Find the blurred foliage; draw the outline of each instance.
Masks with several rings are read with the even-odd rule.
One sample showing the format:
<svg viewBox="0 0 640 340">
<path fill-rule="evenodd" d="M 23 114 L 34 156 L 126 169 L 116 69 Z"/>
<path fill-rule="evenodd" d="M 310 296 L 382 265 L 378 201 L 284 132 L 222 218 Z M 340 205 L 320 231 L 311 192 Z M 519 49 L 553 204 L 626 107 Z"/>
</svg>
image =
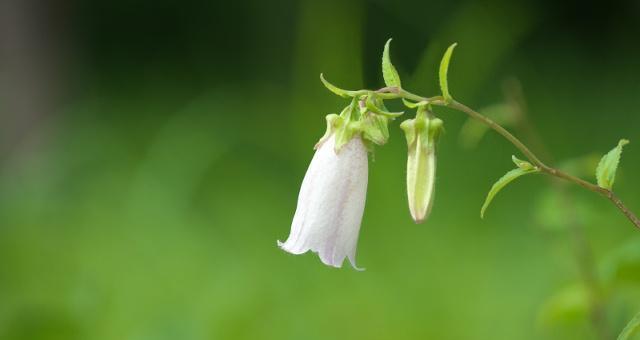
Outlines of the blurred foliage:
<svg viewBox="0 0 640 340">
<path fill-rule="evenodd" d="M 634 43 L 640 31 L 636 1 L 595 4 L 547 1 L 311 1 L 245 1 L 227 2 L 191 1 L 69 1 L 58 9 L 67 61 L 55 83 L 62 91 L 59 103 L 0 158 L 0 339 L 560 339 L 593 337 L 569 234 L 538 228 L 541 215 L 549 217 L 548 225 L 560 226 L 566 219 L 552 198 L 537 209 L 551 185 L 542 175 L 519 182 L 493 201 L 491 215 L 480 221 L 477 211 L 493 179 L 509 167 L 514 148 L 490 132 L 472 150 L 462 149 L 455 142 L 466 117 L 445 109 L 437 112 L 448 126 L 439 144 L 437 193 L 431 217 L 424 225 L 413 225 L 405 200 L 406 145 L 396 124 L 391 126 L 389 145 L 378 149 L 370 168 L 368 200 L 358 249 L 358 260 L 368 271 L 325 268 L 314 255 L 292 256 L 276 248 L 276 239 L 287 237 L 298 189 L 315 143 L 325 129 L 323 116 L 348 104 L 325 90 L 317 79 L 320 72 L 345 88 L 382 87 L 378 58 L 387 38 L 394 37 L 393 60 L 407 88 L 424 95 L 437 95 L 438 60 L 449 43 L 459 42 L 448 73 L 449 86 L 456 99 L 478 109 L 503 102 L 500 80 L 515 75 L 520 79 L 529 103 L 532 121 L 559 160 L 594 153 L 604 154 L 621 135 L 638 141 L 640 90 L 640 51 Z M 608 327 L 616 334 L 640 308 L 640 236 L 611 205 L 578 187 L 569 190 L 606 288 Z M 639 184 L 640 154 L 629 148 L 619 171 L 615 189 L 630 207 L 640 210 Z M 14 98 L 0 94 L 1 132 L 6 135 L 20 118 L 9 106 Z M 0 78 L 7 87 L 16 79 Z"/>
</svg>

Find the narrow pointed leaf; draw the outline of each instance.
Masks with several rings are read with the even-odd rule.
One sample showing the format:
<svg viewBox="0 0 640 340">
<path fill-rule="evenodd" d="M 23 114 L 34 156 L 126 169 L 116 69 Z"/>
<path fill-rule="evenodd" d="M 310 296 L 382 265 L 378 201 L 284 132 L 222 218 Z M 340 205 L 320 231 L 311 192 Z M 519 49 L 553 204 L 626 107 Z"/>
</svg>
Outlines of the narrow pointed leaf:
<svg viewBox="0 0 640 340">
<path fill-rule="evenodd" d="M 337 87 L 329 82 L 325 79 L 322 73 L 321 72 L 320 77 L 320 78 L 325 87 L 330 91 L 335 94 L 341 97 L 346 98 L 352 97 L 354 91 L 345 90 Z"/>
<path fill-rule="evenodd" d="M 382 70 L 383 76 L 386 86 L 392 87 L 396 87 L 401 88 L 401 82 L 400 77 L 396 69 L 392 63 L 391 63 L 389 50 L 390 46 L 391 38 L 386 43 L 384 49 L 382 59 Z"/>
<path fill-rule="evenodd" d="M 598 165 L 596 170 L 596 174 L 597 182 L 599 186 L 607 189 L 611 189 L 613 185 L 615 180 L 616 172 L 620 159 L 623 146 L 629 143 L 629 141 L 625 139 L 621 139 L 616 147 L 603 156 Z"/>
<path fill-rule="evenodd" d="M 439 79 L 441 91 L 443 95 L 445 102 L 451 102 L 452 98 L 449 92 L 448 85 L 447 74 L 448 76 L 448 69 L 451 57 L 454 49 L 457 45 L 457 43 L 454 43 L 447 49 L 441 61 L 439 72 Z"/>
<path fill-rule="evenodd" d="M 516 168 L 508 172 L 495 183 L 490 190 L 481 209 L 481 218 L 483 218 L 485 211 L 497 193 L 502 189 L 508 184 L 519 177 L 530 173 L 534 173 L 540 171 L 536 168 L 528 169 Z"/>
</svg>

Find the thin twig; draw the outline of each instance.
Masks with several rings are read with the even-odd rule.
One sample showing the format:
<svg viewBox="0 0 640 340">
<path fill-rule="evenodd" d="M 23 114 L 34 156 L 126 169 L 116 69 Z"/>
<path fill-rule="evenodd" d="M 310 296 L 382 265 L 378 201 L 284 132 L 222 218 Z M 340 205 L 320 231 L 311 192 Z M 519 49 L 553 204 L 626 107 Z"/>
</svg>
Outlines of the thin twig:
<svg viewBox="0 0 640 340">
<path fill-rule="evenodd" d="M 621 211 L 636 228 L 640 229 L 640 219 L 630 210 L 624 204 L 611 190 L 600 187 L 594 184 L 549 166 L 544 163 L 525 145 L 516 137 L 501 126 L 485 116 L 456 101 L 444 105 L 465 113 L 472 118 L 477 120 L 486 125 L 503 136 L 524 154 L 540 171 L 549 175 L 569 181 L 579 185 L 589 190 L 599 194 L 607 198 Z"/>
<path fill-rule="evenodd" d="M 401 98 L 417 102 L 427 102 L 434 105 L 445 106 L 463 112 L 497 132 L 505 138 L 524 154 L 527 159 L 543 173 L 575 183 L 589 190 L 600 194 L 610 200 L 628 219 L 636 228 L 640 229 L 640 219 L 633 212 L 629 210 L 619 198 L 610 190 L 596 185 L 547 165 L 540 160 L 526 145 L 504 128 L 489 118 L 483 115 L 463 104 L 454 100 L 446 101 L 442 96 L 437 96 L 429 98 L 420 96 L 398 87 L 385 87 L 375 91 L 382 99 L 390 99 Z M 358 92 L 367 92 L 363 90 Z"/>
</svg>

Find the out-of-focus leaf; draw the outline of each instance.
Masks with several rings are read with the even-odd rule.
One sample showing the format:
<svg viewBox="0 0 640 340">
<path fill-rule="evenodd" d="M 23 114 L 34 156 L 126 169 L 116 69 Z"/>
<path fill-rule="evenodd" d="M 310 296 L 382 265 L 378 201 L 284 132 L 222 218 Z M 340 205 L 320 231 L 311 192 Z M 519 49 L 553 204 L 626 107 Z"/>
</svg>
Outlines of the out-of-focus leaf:
<svg viewBox="0 0 640 340">
<path fill-rule="evenodd" d="M 619 335 L 617 339 L 618 340 L 625 340 L 632 339 L 633 335 L 637 334 L 640 330 L 640 313 L 639 313 L 635 315 L 633 319 L 629 321 L 629 322 L 623 330 Z"/>
<path fill-rule="evenodd" d="M 497 193 L 502 189 L 508 184 L 517 178 L 530 173 L 534 173 L 540 171 L 533 167 L 528 169 L 519 167 L 509 171 L 496 182 L 492 187 L 489 192 L 481 209 L 481 218 L 483 218 L 485 211 Z"/>
<path fill-rule="evenodd" d="M 584 156 L 565 160 L 558 164 L 558 168 L 564 172 L 569 173 L 578 177 L 587 177 L 592 175 L 594 167 L 596 168 L 600 160 L 598 155 L 594 154 L 589 154 Z"/>
<path fill-rule="evenodd" d="M 549 188 L 540 195 L 536 205 L 534 217 L 538 225 L 547 230 L 555 231 L 566 230 L 568 225 L 567 223 L 568 219 L 567 212 L 563 209 L 559 209 L 562 205 L 560 194 L 554 188 Z"/>
<path fill-rule="evenodd" d="M 629 143 L 629 141 L 625 139 L 621 139 L 616 147 L 607 153 L 600 161 L 596 170 L 596 174 L 597 182 L 599 186 L 607 189 L 611 189 L 613 184 L 615 180 L 616 172 L 619 162 L 623 146 Z"/>
<path fill-rule="evenodd" d="M 545 327 L 549 327 L 561 324 L 572 323 L 582 321 L 588 318 L 591 306 L 589 292 L 585 286 L 576 284 L 565 288 L 559 291 L 547 299 L 543 304 L 539 311 L 538 318 L 538 322 Z"/>
<path fill-rule="evenodd" d="M 594 209 L 590 196 L 579 193 L 574 193 L 568 190 L 563 191 L 554 186 L 548 186 L 537 198 L 534 210 L 534 218 L 537 225 L 544 230 L 554 232 L 561 231 L 565 231 L 570 227 L 577 224 L 582 225 L 594 220 L 599 212 L 598 209 Z"/>
<path fill-rule="evenodd" d="M 439 72 L 439 81 L 442 94 L 444 98 L 445 102 L 451 102 L 452 98 L 449 91 L 447 78 L 449 65 L 452 54 L 454 49 L 457 45 L 457 43 L 454 43 L 447 49 L 441 61 Z"/>
<path fill-rule="evenodd" d="M 382 70 L 383 76 L 386 86 L 392 87 L 396 87 L 401 88 L 401 82 L 400 77 L 396 69 L 392 63 L 390 59 L 390 53 L 389 51 L 391 39 L 386 42 L 384 49 L 382 59 Z"/>
<path fill-rule="evenodd" d="M 640 239 L 634 239 L 615 250 L 602 261 L 600 268 L 601 272 L 601 276 L 608 285 L 625 284 L 640 285 Z"/>
<path fill-rule="evenodd" d="M 462 127 L 460 133 L 460 143 L 467 148 L 474 148 L 484 136 L 489 129 L 486 125 L 479 122 L 473 119 L 467 119 L 467 120 Z M 506 104 L 494 104 L 478 111 L 481 113 L 503 127 L 511 127 L 516 121 L 516 116 L 510 106 Z"/>
</svg>

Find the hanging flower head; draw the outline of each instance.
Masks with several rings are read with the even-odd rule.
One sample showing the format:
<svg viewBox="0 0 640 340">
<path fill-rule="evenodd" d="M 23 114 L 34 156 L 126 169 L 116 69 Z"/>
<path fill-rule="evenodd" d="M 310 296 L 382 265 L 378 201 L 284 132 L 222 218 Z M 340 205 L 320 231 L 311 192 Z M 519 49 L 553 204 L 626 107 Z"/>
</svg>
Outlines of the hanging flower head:
<svg viewBox="0 0 640 340">
<path fill-rule="evenodd" d="M 323 263 L 335 267 L 341 267 L 344 259 L 348 258 L 352 266 L 357 269 L 356 260 L 356 247 L 365 204 L 368 174 L 368 147 L 364 144 L 375 143 L 380 144 L 385 143 L 388 136 L 386 117 L 378 117 L 354 100 L 340 115 L 331 114 L 327 116 L 327 131 L 316 145 L 316 151 L 302 183 L 289 237 L 284 243 L 277 242 L 282 249 L 293 254 L 301 254 L 310 250 L 317 253 Z"/>
</svg>

